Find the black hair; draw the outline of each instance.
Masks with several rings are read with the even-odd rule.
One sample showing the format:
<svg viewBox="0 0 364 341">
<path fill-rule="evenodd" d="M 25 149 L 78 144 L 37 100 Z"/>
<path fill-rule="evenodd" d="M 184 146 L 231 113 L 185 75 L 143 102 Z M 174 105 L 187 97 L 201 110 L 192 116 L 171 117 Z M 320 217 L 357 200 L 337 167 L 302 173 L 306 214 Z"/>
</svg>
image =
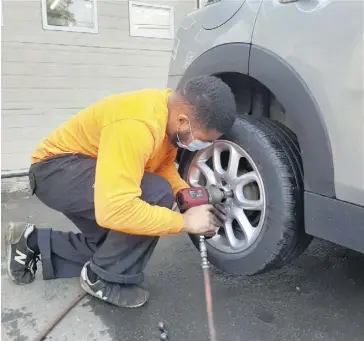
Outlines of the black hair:
<svg viewBox="0 0 364 341">
<path fill-rule="evenodd" d="M 230 87 L 219 78 L 214 76 L 200 76 L 187 81 L 181 92 L 180 92 L 185 101 L 193 107 L 194 111 L 194 117 L 201 128 L 208 130 L 213 129 L 221 133 L 227 133 L 231 128 L 236 118 L 237 112 L 235 99 Z"/>
</svg>

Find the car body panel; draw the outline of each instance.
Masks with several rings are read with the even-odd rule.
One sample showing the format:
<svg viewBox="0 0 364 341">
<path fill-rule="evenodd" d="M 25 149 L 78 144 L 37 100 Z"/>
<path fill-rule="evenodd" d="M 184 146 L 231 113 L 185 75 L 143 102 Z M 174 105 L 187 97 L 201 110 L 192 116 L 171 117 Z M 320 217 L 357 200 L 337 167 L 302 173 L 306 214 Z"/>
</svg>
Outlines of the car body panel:
<svg viewBox="0 0 364 341">
<path fill-rule="evenodd" d="M 263 0 L 254 30 L 252 44 L 268 50 L 284 59 L 300 76 L 309 89 L 319 108 L 330 141 L 333 157 L 336 198 L 360 205 L 364 205 L 364 119 L 363 100 L 364 96 L 363 83 L 363 1 L 322 0 L 312 1 L 300 1 L 283 4 L 276 0 Z M 316 154 L 316 149 L 304 151 L 315 154 L 320 158 L 323 154 Z"/>
<path fill-rule="evenodd" d="M 249 58 L 251 45 L 243 43 L 229 43 L 227 44 L 219 45 L 207 51 L 201 55 L 188 67 L 183 75 L 180 79 L 177 88 L 181 87 L 184 82 L 196 76 L 209 75 L 214 75 L 231 72 L 237 72 L 243 74 L 248 74 L 249 66 Z"/>
<path fill-rule="evenodd" d="M 313 236 L 327 240 L 348 248 L 355 250 L 364 254 L 364 207 L 332 198 L 330 198 L 306 191 L 304 194 L 305 209 L 305 232 Z"/>
<path fill-rule="evenodd" d="M 262 0 L 247 0 L 240 8 L 237 14 L 235 15 L 222 25 L 215 29 L 211 30 L 207 30 L 202 27 L 205 17 L 211 15 L 215 16 L 214 6 L 218 4 L 209 5 L 201 9 L 188 14 L 181 23 L 175 38 L 170 65 L 169 76 L 171 77 L 169 85 L 178 83 L 178 78 L 183 75 L 191 64 L 195 60 L 205 52 L 217 46 L 229 43 L 239 42 L 250 44 L 254 25 L 261 1 Z"/>
<path fill-rule="evenodd" d="M 202 27 L 207 30 L 214 29 L 226 23 L 239 11 L 243 4 L 244 4 L 245 0 L 233 0 L 235 1 L 227 0 L 222 0 L 217 2 L 212 3 L 203 9 L 208 11 L 208 15 L 203 15 Z"/>
</svg>

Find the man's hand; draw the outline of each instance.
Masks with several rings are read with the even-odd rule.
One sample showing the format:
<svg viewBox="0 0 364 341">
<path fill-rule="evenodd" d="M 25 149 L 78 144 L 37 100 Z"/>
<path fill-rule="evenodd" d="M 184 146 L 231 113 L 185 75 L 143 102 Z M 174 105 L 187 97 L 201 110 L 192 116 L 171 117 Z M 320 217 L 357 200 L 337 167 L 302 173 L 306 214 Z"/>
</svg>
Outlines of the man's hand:
<svg viewBox="0 0 364 341">
<path fill-rule="evenodd" d="M 217 231 L 222 225 L 226 219 L 225 215 L 225 211 L 222 207 L 218 206 L 215 207 L 211 205 L 200 205 L 202 206 L 193 207 L 183 214 L 184 218 L 184 226 L 183 231 L 191 234 L 202 235 L 210 237 L 215 235 Z"/>
</svg>

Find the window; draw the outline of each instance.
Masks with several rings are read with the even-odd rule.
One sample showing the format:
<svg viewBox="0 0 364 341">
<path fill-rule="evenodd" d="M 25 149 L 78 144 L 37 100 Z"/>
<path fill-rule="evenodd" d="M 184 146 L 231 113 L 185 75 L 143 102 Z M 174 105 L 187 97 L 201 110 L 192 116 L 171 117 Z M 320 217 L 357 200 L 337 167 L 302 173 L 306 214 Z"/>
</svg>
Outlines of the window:
<svg viewBox="0 0 364 341">
<path fill-rule="evenodd" d="M 159 5 L 147 3 L 143 3 L 138 1 L 129 1 L 129 14 L 130 36 L 139 37 L 161 38 L 168 39 L 174 39 L 174 14 L 173 7 L 164 5 Z"/>
<path fill-rule="evenodd" d="M 42 0 L 42 12 L 43 28 L 48 30 L 71 31 L 75 32 L 96 33 L 98 32 L 97 10 L 97 0 Z"/>
</svg>

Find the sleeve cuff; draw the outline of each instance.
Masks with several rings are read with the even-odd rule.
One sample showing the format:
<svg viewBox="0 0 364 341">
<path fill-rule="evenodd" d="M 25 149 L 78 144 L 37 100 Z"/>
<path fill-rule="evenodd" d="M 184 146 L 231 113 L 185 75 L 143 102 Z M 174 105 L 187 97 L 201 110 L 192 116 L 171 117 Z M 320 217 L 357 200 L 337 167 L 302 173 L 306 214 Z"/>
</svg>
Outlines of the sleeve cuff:
<svg viewBox="0 0 364 341">
<path fill-rule="evenodd" d="M 184 218 L 182 214 L 178 212 L 173 212 L 173 215 L 170 229 L 169 230 L 169 234 L 178 234 L 183 230 L 184 224 Z"/>
</svg>

